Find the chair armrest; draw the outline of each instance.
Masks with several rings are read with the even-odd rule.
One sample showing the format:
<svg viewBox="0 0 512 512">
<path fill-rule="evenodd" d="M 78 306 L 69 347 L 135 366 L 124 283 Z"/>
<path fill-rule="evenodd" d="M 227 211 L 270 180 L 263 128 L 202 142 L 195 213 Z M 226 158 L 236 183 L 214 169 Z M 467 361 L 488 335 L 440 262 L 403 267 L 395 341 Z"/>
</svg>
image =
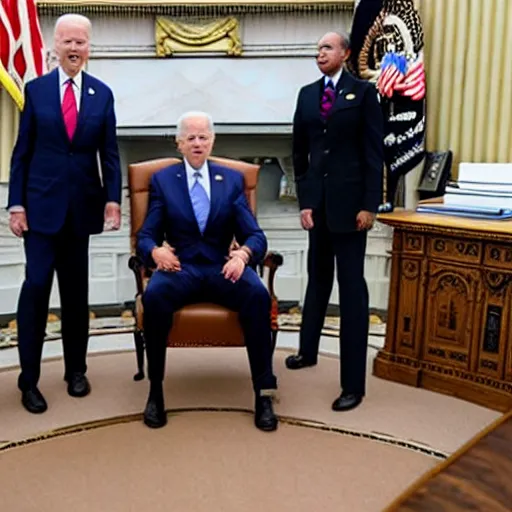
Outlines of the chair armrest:
<svg viewBox="0 0 512 512">
<path fill-rule="evenodd" d="M 274 287 L 274 282 L 275 274 L 279 267 L 282 266 L 284 260 L 282 254 L 275 252 L 268 252 L 265 257 L 262 263 L 259 264 L 260 276 L 263 277 L 264 268 L 266 267 L 269 268 L 268 280 L 267 284 L 269 292 L 271 297 L 275 298 Z"/>
<path fill-rule="evenodd" d="M 133 254 L 129 259 L 128 263 L 128 267 L 132 270 L 135 276 L 137 291 L 137 295 L 141 295 L 144 291 L 143 286 L 143 280 L 145 273 L 145 268 L 143 263 L 140 257 Z"/>
</svg>

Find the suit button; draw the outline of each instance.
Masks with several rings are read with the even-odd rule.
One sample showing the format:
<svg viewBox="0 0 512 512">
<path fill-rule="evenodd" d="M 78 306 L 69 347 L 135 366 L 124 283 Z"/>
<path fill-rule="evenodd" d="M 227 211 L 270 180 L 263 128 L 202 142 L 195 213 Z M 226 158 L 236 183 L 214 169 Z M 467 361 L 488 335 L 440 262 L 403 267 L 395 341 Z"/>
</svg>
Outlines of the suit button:
<svg viewBox="0 0 512 512">
<path fill-rule="evenodd" d="M 69 152 L 69 156 L 73 156 L 73 152 Z"/>
<path fill-rule="evenodd" d="M 324 155 L 325 153 L 326 155 L 330 153 L 330 150 L 329 149 L 325 149 L 324 151 Z"/>
<path fill-rule="evenodd" d="M 322 176 L 325 178 L 329 175 L 326 173 Z"/>
<path fill-rule="evenodd" d="M 324 128 L 323 131 L 324 135 L 327 131 L 326 128 Z"/>
</svg>

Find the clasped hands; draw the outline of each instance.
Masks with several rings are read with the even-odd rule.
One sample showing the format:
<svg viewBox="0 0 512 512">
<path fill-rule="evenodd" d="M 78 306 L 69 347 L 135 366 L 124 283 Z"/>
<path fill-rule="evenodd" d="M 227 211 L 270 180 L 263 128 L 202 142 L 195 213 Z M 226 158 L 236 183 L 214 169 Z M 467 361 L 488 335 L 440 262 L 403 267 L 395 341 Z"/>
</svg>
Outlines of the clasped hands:
<svg viewBox="0 0 512 512">
<path fill-rule="evenodd" d="M 248 250 L 240 248 L 234 248 L 229 252 L 228 260 L 224 265 L 222 269 L 222 273 L 224 277 L 234 283 L 238 281 L 242 275 L 250 257 Z M 157 269 L 166 272 L 177 272 L 181 271 L 181 264 L 174 250 L 176 249 L 165 243 L 160 247 L 155 247 L 152 251 L 152 258 L 156 265 Z"/>
</svg>

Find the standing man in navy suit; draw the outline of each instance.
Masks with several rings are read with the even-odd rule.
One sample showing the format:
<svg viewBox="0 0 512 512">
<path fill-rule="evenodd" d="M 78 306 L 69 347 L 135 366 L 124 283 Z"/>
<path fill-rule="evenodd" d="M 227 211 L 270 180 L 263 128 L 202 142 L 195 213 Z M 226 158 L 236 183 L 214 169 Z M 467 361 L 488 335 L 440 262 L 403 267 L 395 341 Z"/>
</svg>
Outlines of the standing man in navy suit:
<svg viewBox="0 0 512 512">
<path fill-rule="evenodd" d="M 308 266 L 308 282 L 303 310 L 299 354 L 287 357 L 286 366 L 293 370 L 315 365 L 317 361 L 320 337 L 333 284 L 335 261 L 339 289 L 341 382 L 342 394 L 331 404 L 335 411 L 349 410 L 359 405 L 365 393 L 366 361 L 369 317 L 369 297 L 364 275 L 364 267 L 367 232 L 372 227 L 382 196 L 383 162 L 383 120 L 375 87 L 370 83 L 356 79 L 342 67 L 350 52 L 348 37 L 337 33 L 327 33 L 318 42 L 317 65 L 323 75 L 321 79 L 303 87 L 300 91 L 293 123 L 293 161 L 302 226 L 309 233 Z"/>
<path fill-rule="evenodd" d="M 182 116 L 177 123 L 177 146 L 185 161 L 159 171 L 151 179 L 148 212 L 143 226 L 138 234 L 138 251 L 148 267 L 156 268 L 143 295 L 144 323 L 150 384 L 150 391 L 144 414 L 144 422 L 151 428 L 163 427 L 167 421 L 162 387 L 168 335 L 172 326 L 173 312 L 188 304 L 196 302 L 213 302 L 238 312 L 245 338 L 255 394 L 255 426 L 262 430 L 271 431 L 277 429 L 277 420 L 273 410 L 271 395 L 276 387 L 276 379 L 272 370 L 271 313 L 271 301 L 269 293 L 252 267 L 264 258 L 267 248 L 266 238 L 249 207 L 244 191 L 244 178 L 240 173 L 207 161 L 214 145 L 214 129 L 210 115 L 198 112 L 190 112 Z M 241 248 L 229 252 L 234 236 Z"/>
<path fill-rule="evenodd" d="M 100 233 L 104 229 L 120 229 L 121 176 L 116 134 L 116 122 L 112 92 L 107 86 L 82 70 L 89 56 L 90 22 L 85 16 L 69 14 L 59 18 L 55 26 L 54 41 L 60 67 L 28 83 L 25 88 L 25 107 L 21 114 L 18 137 L 12 156 L 8 206 L 10 214 L 10 228 L 16 236 L 23 237 L 26 257 L 26 274 L 19 298 L 17 318 L 21 372 L 18 382 L 24 407 L 32 413 L 43 413 L 47 408 L 47 403 L 38 388 L 42 350 L 54 271 L 57 272 L 60 296 L 65 375 L 70 396 L 85 397 L 91 390 L 85 375 L 89 317 L 88 304 L 88 252 L 90 235 Z"/>
</svg>

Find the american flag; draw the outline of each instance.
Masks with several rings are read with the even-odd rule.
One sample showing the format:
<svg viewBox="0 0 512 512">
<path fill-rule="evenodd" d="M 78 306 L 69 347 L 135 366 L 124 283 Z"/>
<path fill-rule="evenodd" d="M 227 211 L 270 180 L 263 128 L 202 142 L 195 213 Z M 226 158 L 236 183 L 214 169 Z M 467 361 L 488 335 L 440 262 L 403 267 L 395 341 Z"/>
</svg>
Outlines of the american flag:
<svg viewBox="0 0 512 512">
<path fill-rule="evenodd" d="M 417 101 L 423 99 L 426 93 L 425 73 L 422 55 L 417 60 L 410 65 L 406 73 L 403 81 L 395 86 L 395 90 L 405 96 L 409 96 L 412 100 Z"/>
<path fill-rule="evenodd" d="M 394 53 L 387 53 L 384 57 L 381 66 L 381 71 L 377 83 L 377 88 L 382 96 L 392 97 L 396 86 L 404 80 L 407 64 L 405 58 Z"/>
<path fill-rule="evenodd" d="M 1 0 L 0 9 L 0 84 L 11 96 L 21 110 L 24 104 L 23 89 L 26 82 L 43 74 L 46 70 L 44 47 L 36 6 L 34 0 Z"/>
<path fill-rule="evenodd" d="M 408 62 L 404 56 L 400 56 L 389 52 L 384 58 L 381 67 L 381 71 L 377 83 L 377 87 L 381 95 L 391 98 L 395 91 L 404 96 L 407 96 L 416 101 L 423 99 L 426 92 L 425 77 L 425 73 L 422 55 L 420 54 L 414 61 Z"/>
</svg>

